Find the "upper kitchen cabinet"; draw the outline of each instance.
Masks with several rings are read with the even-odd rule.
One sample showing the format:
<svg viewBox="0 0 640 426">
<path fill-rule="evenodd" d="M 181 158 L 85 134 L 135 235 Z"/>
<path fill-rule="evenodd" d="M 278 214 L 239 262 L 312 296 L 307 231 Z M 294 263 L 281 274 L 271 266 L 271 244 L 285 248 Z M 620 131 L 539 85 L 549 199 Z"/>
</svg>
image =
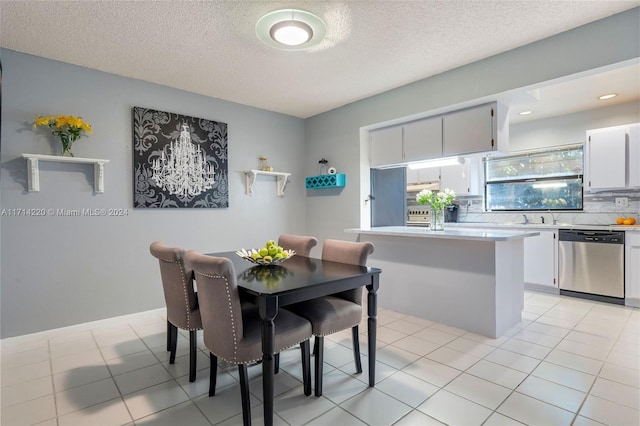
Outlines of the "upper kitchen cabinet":
<svg viewBox="0 0 640 426">
<path fill-rule="evenodd" d="M 406 171 L 407 181 L 408 184 L 419 184 L 439 182 L 440 180 L 440 172 L 441 168 L 431 168 L 419 169 L 413 170 L 407 167 Z"/>
<path fill-rule="evenodd" d="M 438 158 L 442 156 L 442 117 L 438 116 L 415 121 L 400 125 L 370 131 L 370 144 L 371 166 L 373 167 Z"/>
<path fill-rule="evenodd" d="M 492 152 L 496 151 L 508 153 L 508 112 L 506 107 L 495 102 L 448 113 L 443 116 L 443 157 Z"/>
<path fill-rule="evenodd" d="M 464 164 L 442 167 L 440 169 L 441 188 L 447 188 L 453 190 L 457 196 L 482 195 L 481 157 L 472 157 L 466 158 Z"/>
<path fill-rule="evenodd" d="M 402 126 L 393 126 L 385 128 L 370 131 L 369 135 L 370 139 L 370 159 L 371 167 L 382 166 L 393 164 L 401 163 L 403 159 Z"/>
<path fill-rule="evenodd" d="M 410 162 L 432 159 L 442 157 L 442 116 L 436 116 L 412 122 L 402 125 L 403 131 L 403 146 L 404 162 Z"/>
<path fill-rule="evenodd" d="M 632 125 L 618 126 L 607 128 L 588 130 L 586 135 L 585 154 L 585 185 L 591 193 L 606 190 L 619 190 L 640 188 L 640 124 L 636 123 Z"/>
</svg>

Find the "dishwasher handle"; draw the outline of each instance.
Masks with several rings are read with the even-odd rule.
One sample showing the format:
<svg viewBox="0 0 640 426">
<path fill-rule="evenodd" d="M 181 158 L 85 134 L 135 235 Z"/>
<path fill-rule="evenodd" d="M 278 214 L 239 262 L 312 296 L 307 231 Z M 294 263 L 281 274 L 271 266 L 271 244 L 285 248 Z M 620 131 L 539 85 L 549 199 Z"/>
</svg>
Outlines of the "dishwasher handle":
<svg viewBox="0 0 640 426">
<path fill-rule="evenodd" d="M 580 230 L 561 230 L 559 232 L 559 241 L 566 241 L 590 243 L 620 244 L 624 244 L 625 233 L 620 231 L 602 231 Z"/>
</svg>

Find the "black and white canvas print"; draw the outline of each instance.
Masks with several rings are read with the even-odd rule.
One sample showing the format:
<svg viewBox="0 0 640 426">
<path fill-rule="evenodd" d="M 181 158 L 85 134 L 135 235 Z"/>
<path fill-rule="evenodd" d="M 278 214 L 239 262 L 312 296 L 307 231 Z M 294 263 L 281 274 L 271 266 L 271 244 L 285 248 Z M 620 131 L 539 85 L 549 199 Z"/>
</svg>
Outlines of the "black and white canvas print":
<svg viewBox="0 0 640 426">
<path fill-rule="evenodd" d="M 139 107 L 133 107 L 134 208 L 227 208 L 229 204 L 228 177 L 228 155 L 227 124 L 210 120 Z"/>
</svg>

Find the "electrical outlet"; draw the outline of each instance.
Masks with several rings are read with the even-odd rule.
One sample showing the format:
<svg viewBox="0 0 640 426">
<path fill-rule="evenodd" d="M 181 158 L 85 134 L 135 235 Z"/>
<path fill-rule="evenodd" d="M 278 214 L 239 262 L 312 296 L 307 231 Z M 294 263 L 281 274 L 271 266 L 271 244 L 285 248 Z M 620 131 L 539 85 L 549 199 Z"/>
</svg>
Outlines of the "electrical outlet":
<svg viewBox="0 0 640 426">
<path fill-rule="evenodd" d="M 616 197 L 615 199 L 615 203 L 616 207 L 628 207 L 628 197 Z"/>
<path fill-rule="evenodd" d="M 471 207 L 472 205 L 472 200 L 467 200 L 467 207 Z"/>
</svg>

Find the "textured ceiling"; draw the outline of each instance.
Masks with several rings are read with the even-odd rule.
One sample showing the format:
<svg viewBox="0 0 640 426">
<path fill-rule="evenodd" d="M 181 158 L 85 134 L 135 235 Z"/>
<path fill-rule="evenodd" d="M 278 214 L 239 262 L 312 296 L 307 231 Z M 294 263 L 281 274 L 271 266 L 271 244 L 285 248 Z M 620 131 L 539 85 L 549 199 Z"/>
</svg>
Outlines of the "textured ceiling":
<svg viewBox="0 0 640 426">
<path fill-rule="evenodd" d="M 304 118 L 524 45 L 640 5 L 640 1 L 596 0 L 525 0 L 317 1 L 2 1 L 0 5 L 0 45 L 5 48 L 181 89 L 188 91 Z M 280 51 L 263 44 L 255 35 L 255 25 L 259 18 L 270 11 L 292 7 L 312 11 L 327 23 L 326 40 L 306 51 Z"/>
</svg>

